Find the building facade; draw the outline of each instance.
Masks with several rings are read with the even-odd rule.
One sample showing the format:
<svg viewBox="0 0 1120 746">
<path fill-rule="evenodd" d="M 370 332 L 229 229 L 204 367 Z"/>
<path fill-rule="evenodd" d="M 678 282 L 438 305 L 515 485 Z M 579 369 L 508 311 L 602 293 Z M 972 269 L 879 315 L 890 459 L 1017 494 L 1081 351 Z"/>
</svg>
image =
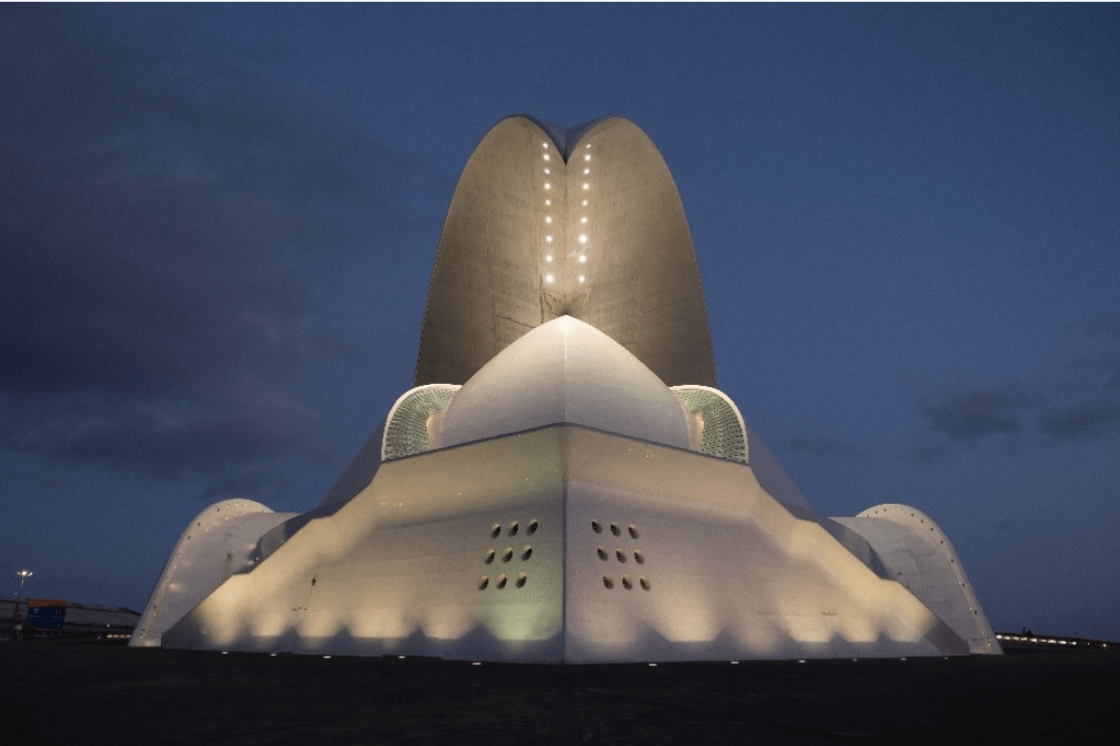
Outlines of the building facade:
<svg viewBox="0 0 1120 746">
<path fill-rule="evenodd" d="M 402 394 L 383 423 L 316 508 L 304 514 L 278 514 L 251 500 L 226 500 L 196 517 L 173 551 L 130 644 L 139 646 L 369 655 L 406 654 L 484 660 L 578 663 L 633 661 L 986 654 L 1001 652 L 952 545 L 931 518 L 900 503 L 875 506 L 851 518 L 819 516 L 728 396 L 718 390 L 700 275 L 679 195 L 663 159 L 645 133 L 628 120 L 608 117 L 567 131 L 521 116 L 495 125 L 470 157 L 452 199 L 433 269 L 413 389 Z"/>
</svg>

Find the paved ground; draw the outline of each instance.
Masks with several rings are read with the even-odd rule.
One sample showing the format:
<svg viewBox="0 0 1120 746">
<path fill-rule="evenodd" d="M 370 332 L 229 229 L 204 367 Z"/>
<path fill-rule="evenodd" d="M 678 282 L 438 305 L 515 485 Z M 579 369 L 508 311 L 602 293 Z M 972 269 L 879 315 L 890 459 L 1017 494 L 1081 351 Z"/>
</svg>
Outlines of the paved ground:
<svg viewBox="0 0 1120 746">
<path fill-rule="evenodd" d="M 1113 744 L 1120 735 L 1120 651 L 1010 651 L 1007 656 L 944 659 L 808 661 L 598 666 L 481 665 L 416 658 L 335 658 L 182 652 L 60 641 L 0 644 L 0 709 L 5 743 L 306 744 L 346 743 L 526 744 L 770 743 L 781 744 L 969 742 Z"/>
</svg>

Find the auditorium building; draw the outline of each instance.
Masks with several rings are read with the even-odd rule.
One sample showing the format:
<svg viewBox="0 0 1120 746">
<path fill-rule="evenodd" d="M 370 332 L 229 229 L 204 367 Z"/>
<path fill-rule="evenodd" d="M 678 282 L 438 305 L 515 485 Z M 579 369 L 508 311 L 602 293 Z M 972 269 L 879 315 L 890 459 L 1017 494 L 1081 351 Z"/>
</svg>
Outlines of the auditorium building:
<svg viewBox="0 0 1120 746">
<path fill-rule="evenodd" d="M 573 663 L 997 654 L 1001 651 L 957 554 L 940 528 L 923 511 L 901 504 L 877 504 L 850 518 L 818 515 L 732 400 L 718 388 L 704 294 L 684 210 L 669 169 L 647 134 L 625 118 L 607 118 L 565 130 L 523 116 L 499 121 L 470 156 L 451 200 L 431 279 L 414 381 L 321 502 L 306 514 L 276 513 L 258 502 L 233 498 L 210 506 L 191 521 L 169 558 L 130 643 L 135 646 L 345 655 L 419 655 L 471 660 Z"/>
</svg>

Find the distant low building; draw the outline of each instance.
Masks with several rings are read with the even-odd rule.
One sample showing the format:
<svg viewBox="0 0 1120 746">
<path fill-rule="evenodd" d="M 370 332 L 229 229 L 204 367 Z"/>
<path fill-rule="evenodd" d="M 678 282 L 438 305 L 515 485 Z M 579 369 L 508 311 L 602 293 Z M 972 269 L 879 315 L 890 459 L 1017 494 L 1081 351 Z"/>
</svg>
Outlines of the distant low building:
<svg viewBox="0 0 1120 746">
<path fill-rule="evenodd" d="M 27 599 L 20 600 L 0 598 L 0 640 L 10 640 L 16 625 L 34 626 L 35 638 L 80 637 L 99 637 L 103 639 L 122 639 L 132 634 L 141 616 L 138 612 L 122 608 L 108 608 L 91 606 L 59 600 Z"/>
<path fill-rule="evenodd" d="M 611 117 L 568 130 L 514 116 L 495 125 L 470 157 L 453 196 L 433 269 L 413 389 L 403 393 L 361 452 L 314 510 L 281 515 L 252 500 L 225 500 L 199 513 L 176 544 L 131 641 L 133 646 L 370 655 L 393 653 L 479 660 L 578 663 L 634 661 L 993 654 L 1001 651 L 952 545 L 928 515 L 896 502 L 871 507 L 854 517 L 830 518 L 818 514 L 717 382 L 703 290 L 684 211 L 669 169 L 648 136 L 628 120 Z"/>
</svg>

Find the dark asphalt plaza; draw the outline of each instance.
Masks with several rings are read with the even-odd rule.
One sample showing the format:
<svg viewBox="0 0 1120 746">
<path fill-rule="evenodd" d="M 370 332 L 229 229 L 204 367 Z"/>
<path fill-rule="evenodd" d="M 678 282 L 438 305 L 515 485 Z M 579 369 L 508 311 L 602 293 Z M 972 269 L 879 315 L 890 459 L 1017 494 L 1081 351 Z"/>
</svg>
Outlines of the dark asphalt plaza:
<svg viewBox="0 0 1120 746">
<path fill-rule="evenodd" d="M 34 743 L 267 744 L 385 743 L 555 744 L 738 743 L 1114 743 L 1120 731 L 1120 652 L 1010 649 L 1007 656 L 895 660 L 747 661 L 740 663 L 568 666 L 482 664 L 414 658 L 356 658 L 170 651 L 68 641 L 0 644 L 0 680 L 7 744 Z"/>
</svg>

